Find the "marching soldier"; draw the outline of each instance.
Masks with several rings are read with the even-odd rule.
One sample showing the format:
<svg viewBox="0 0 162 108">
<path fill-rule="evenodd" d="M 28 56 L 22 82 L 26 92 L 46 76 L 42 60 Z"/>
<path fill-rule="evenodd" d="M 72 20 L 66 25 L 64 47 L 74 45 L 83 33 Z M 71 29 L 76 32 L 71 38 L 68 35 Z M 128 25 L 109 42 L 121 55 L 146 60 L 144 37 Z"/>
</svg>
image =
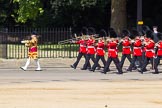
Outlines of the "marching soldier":
<svg viewBox="0 0 162 108">
<path fill-rule="evenodd" d="M 153 40 L 153 32 L 150 30 L 146 32 L 146 35 L 147 39 L 144 43 L 146 49 L 145 52 L 146 50 L 145 54 L 145 58 L 144 63 L 141 68 L 141 69 L 137 71 L 141 72 L 143 75 L 143 73 L 146 69 L 146 67 L 148 64 L 150 60 L 153 68 L 154 67 L 153 64 L 154 64 L 153 60 L 155 55 L 154 52 L 154 46 L 155 44 Z"/>
<path fill-rule="evenodd" d="M 21 41 L 21 43 L 25 43 L 25 44 L 29 49 L 28 54 L 28 58 L 26 63 L 25 66 L 21 67 L 20 68 L 25 71 L 26 71 L 30 63 L 30 60 L 33 59 L 34 59 L 35 63 L 36 61 L 37 67 L 36 71 L 41 71 L 40 62 L 39 64 L 38 55 L 38 48 L 37 47 L 38 41 L 36 33 L 33 33 L 31 36 L 31 40 Z"/>
<path fill-rule="evenodd" d="M 79 51 L 76 62 L 72 65 L 69 65 L 73 68 L 76 69 L 77 66 L 79 62 L 83 55 L 86 60 L 86 52 L 87 54 L 86 45 L 86 39 L 83 39 L 86 37 L 84 36 L 83 35 L 81 39 L 77 41 L 73 41 L 73 43 L 79 44 Z M 91 67 L 90 64 L 91 63 L 88 63 L 88 67 Z"/>
<path fill-rule="evenodd" d="M 139 35 L 140 35 L 138 31 L 136 30 L 132 30 L 133 34 L 134 37 L 135 35 L 135 39 L 136 40 L 132 41 L 133 45 L 133 56 L 132 61 L 128 69 L 126 70 L 128 71 L 132 71 L 133 66 L 135 66 L 135 63 L 138 59 L 139 63 L 139 67 L 141 67 L 142 63 L 142 42 Z"/>
<path fill-rule="evenodd" d="M 101 32 L 105 33 L 104 34 L 100 34 L 100 37 L 96 46 L 97 47 L 96 50 L 96 57 L 94 65 L 93 65 L 91 70 L 89 70 L 94 72 L 97 66 L 100 59 L 101 59 L 102 62 L 105 68 L 106 61 L 104 56 L 105 54 L 104 48 L 105 46 L 104 41 L 103 37 L 104 39 L 103 35 L 107 36 L 106 35 L 106 31 L 102 30 Z"/>
<path fill-rule="evenodd" d="M 143 36 L 141 36 L 141 40 L 144 42 L 145 42 L 149 39 L 146 37 L 146 32 L 150 30 L 151 29 L 147 26 L 143 26 L 142 28 L 142 32 Z M 145 45 L 143 45 L 142 50 L 142 61 L 146 60 L 145 59 L 145 55 L 146 49 Z"/>
<path fill-rule="evenodd" d="M 158 68 L 159 62 L 160 64 L 160 60 L 162 57 L 162 34 L 160 33 L 157 34 L 159 39 L 159 42 L 156 43 L 155 46 L 155 47 L 157 51 L 155 60 L 154 69 L 155 67 L 155 72 L 152 73 L 155 74 L 159 74 Z"/>
<path fill-rule="evenodd" d="M 108 58 L 106 63 L 106 67 L 105 65 L 104 69 L 102 73 L 106 74 L 109 70 L 110 71 L 109 67 L 112 61 L 114 62 L 116 67 L 118 71 L 117 74 L 123 74 L 122 69 L 120 67 L 118 56 L 118 49 L 117 48 L 118 44 L 118 40 L 117 39 L 116 40 L 117 36 L 116 32 L 112 30 L 111 32 L 110 30 L 110 40 L 107 40 L 108 42 L 107 46 L 108 50 Z"/>
<path fill-rule="evenodd" d="M 120 42 L 121 45 L 122 43 L 122 55 L 120 63 L 121 68 L 122 68 L 125 60 L 127 58 L 131 64 L 132 59 L 131 58 L 131 39 L 129 38 L 130 34 L 128 30 L 123 30 L 122 33 L 124 37 Z"/>
<path fill-rule="evenodd" d="M 95 54 L 95 49 L 96 51 L 95 46 L 95 40 L 93 38 L 93 34 L 90 34 L 89 40 L 88 38 L 86 45 L 87 43 L 87 51 L 85 65 L 84 63 L 83 68 L 80 69 L 82 70 L 86 70 L 88 66 L 88 65 L 90 58 L 93 62 L 94 64 L 95 62 L 95 56 L 94 58 Z M 99 67 L 102 67 L 100 66 L 99 65 L 98 63 L 98 66 Z"/>
</svg>

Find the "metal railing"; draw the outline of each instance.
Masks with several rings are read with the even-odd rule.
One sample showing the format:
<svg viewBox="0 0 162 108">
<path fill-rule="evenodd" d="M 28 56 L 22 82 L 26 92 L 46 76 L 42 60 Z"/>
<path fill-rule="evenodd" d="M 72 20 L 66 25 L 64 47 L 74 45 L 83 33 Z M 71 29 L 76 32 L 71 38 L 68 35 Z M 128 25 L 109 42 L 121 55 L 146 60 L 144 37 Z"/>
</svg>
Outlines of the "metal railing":
<svg viewBox="0 0 162 108">
<path fill-rule="evenodd" d="M 63 40 L 70 39 L 72 35 L 72 29 L 70 28 L 34 28 L 16 27 L 14 28 L 1 28 L 0 31 L 0 58 L 15 59 L 17 59 L 26 58 L 28 53 L 28 48 L 23 44 L 21 44 L 21 40 L 24 40 L 29 39 L 32 32 L 35 31 L 37 32 L 39 38 L 37 39 L 39 40 L 38 44 L 38 53 L 40 58 L 56 58 L 60 57 L 64 58 L 77 57 L 78 45 L 69 43 L 63 44 L 58 44 L 58 42 Z"/>
</svg>

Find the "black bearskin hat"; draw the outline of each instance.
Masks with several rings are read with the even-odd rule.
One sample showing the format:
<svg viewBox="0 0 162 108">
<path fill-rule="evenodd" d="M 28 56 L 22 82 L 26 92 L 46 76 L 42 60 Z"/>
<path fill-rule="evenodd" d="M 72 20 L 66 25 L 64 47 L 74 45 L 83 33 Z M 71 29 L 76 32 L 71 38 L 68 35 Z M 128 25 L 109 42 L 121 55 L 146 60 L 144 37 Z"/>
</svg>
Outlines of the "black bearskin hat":
<svg viewBox="0 0 162 108">
<path fill-rule="evenodd" d="M 147 26 L 143 26 L 142 29 L 142 34 L 145 35 L 147 34 L 145 33 L 149 30 L 152 30 Z"/>
<path fill-rule="evenodd" d="M 146 31 L 146 37 L 149 38 L 153 39 L 153 32 L 151 30 L 147 30 L 149 31 Z"/>
<path fill-rule="evenodd" d="M 94 28 L 93 27 L 89 27 L 88 29 L 88 33 L 89 35 L 93 35 L 97 33 L 96 32 Z"/>
<path fill-rule="evenodd" d="M 99 37 L 107 37 L 107 32 L 103 29 L 101 29 L 99 33 Z"/>
<path fill-rule="evenodd" d="M 136 29 L 132 29 L 131 32 L 131 38 L 135 38 L 136 36 L 140 36 L 140 34 Z"/>
<path fill-rule="evenodd" d="M 125 29 L 126 30 L 122 30 L 122 37 L 129 36 L 130 36 L 130 32 L 129 31 Z"/>
<path fill-rule="evenodd" d="M 86 35 L 88 35 L 88 28 L 86 27 L 82 27 L 81 34 Z"/>
<path fill-rule="evenodd" d="M 113 30 L 112 30 L 110 31 L 109 32 L 110 38 L 116 38 L 117 37 L 117 33 Z"/>
</svg>

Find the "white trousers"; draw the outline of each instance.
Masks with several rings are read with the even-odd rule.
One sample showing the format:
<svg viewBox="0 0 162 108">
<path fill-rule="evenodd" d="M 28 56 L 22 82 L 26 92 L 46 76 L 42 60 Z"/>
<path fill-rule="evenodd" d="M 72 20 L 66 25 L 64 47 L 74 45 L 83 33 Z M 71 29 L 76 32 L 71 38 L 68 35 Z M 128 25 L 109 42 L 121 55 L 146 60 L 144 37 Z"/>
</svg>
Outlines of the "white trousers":
<svg viewBox="0 0 162 108">
<path fill-rule="evenodd" d="M 26 70 L 28 67 L 30 63 L 31 59 L 32 58 L 28 58 L 24 67 L 22 67 Z M 35 70 L 41 70 L 40 64 L 38 59 L 34 59 L 35 62 L 37 66 L 37 69 Z"/>
</svg>

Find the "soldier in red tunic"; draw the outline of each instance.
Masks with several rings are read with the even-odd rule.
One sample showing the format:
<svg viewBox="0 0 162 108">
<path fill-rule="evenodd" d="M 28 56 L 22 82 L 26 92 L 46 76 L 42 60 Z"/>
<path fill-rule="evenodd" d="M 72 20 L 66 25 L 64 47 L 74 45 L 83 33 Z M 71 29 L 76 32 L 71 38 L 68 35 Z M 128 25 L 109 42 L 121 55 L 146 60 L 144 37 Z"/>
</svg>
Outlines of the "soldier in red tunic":
<svg viewBox="0 0 162 108">
<path fill-rule="evenodd" d="M 100 37 L 96 46 L 97 47 L 96 50 L 96 57 L 94 65 L 93 65 L 91 70 L 89 70 L 94 72 L 97 66 L 100 59 L 101 59 L 102 62 L 105 68 L 106 61 L 104 56 L 105 54 L 104 48 L 105 46 L 104 41 L 104 37 L 107 36 L 106 31 L 104 30 L 99 31 L 101 32 L 100 35 Z"/>
<path fill-rule="evenodd" d="M 108 32 L 110 33 L 110 40 L 107 40 L 108 42 L 107 46 L 108 50 L 108 58 L 106 63 L 106 67 L 105 65 L 104 69 L 102 73 L 106 74 L 110 69 L 109 68 L 110 65 L 112 61 L 114 62 L 116 67 L 118 71 L 117 74 L 122 74 L 123 73 L 119 63 L 118 54 L 118 49 L 117 48 L 118 44 L 118 40 L 117 39 L 116 40 L 117 36 L 116 32 L 112 30 L 113 31 Z"/>
<path fill-rule="evenodd" d="M 141 68 L 140 70 L 137 70 L 143 74 L 143 73 L 146 69 L 146 67 L 148 64 L 150 60 L 153 68 L 153 59 L 155 58 L 153 58 L 155 55 L 154 50 L 154 46 L 155 44 L 153 40 L 153 32 L 150 30 L 146 32 L 147 41 L 146 39 L 144 43 L 146 49 L 145 52 L 146 50 L 145 54 L 145 58 L 144 63 Z"/>
<path fill-rule="evenodd" d="M 142 63 L 142 42 L 140 38 L 140 35 L 138 31 L 134 29 L 133 31 L 132 29 L 132 33 L 134 37 L 135 35 L 135 39 L 136 40 L 132 41 L 133 45 L 133 55 L 132 62 L 127 70 L 128 71 L 132 71 L 133 66 L 135 66 L 135 63 L 138 59 L 139 63 L 139 67 L 141 67 Z"/>
<path fill-rule="evenodd" d="M 93 38 L 93 34 L 90 34 L 90 36 L 86 43 L 87 45 L 87 51 L 85 65 L 84 63 L 83 68 L 80 69 L 82 70 L 86 70 L 88 68 L 88 64 L 90 59 L 94 62 L 92 63 L 95 63 L 95 56 L 94 58 L 96 50 L 95 47 L 95 39 Z M 102 67 L 100 66 L 99 65 L 98 63 L 98 66 L 99 67 Z"/>
<path fill-rule="evenodd" d="M 131 64 L 132 59 L 131 56 L 131 39 L 129 38 L 130 34 L 128 30 L 124 30 L 123 29 L 122 34 L 124 37 L 120 42 L 120 43 L 122 46 L 122 55 L 120 65 L 122 69 L 125 59 L 127 58 Z"/>
<path fill-rule="evenodd" d="M 159 43 L 158 41 L 155 45 L 155 47 L 157 50 L 155 61 L 154 63 L 156 64 L 154 64 L 155 72 L 152 73 L 155 74 L 159 74 L 158 68 L 159 62 L 160 64 L 160 60 L 162 57 L 162 34 L 160 33 L 157 34 L 157 35 L 159 39 Z"/>
<path fill-rule="evenodd" d="M 87 54 L 86 46 L 86 42 L 85 35 L 82 34 L 82 38 L 81 39 L 77 41 L 73 41 L 72 43 L 80 44 L 79 45 L 79 51 L 76 62 L 72 65 L 69 65 L 73 68 L 76 69 L 77 66 L 79 62 L 83 55 L 86 59 L 86 52 Z M 88 67 L 91 67 L 90 64 L 91 63 L 88 63 Z"/>
<path fill-rule="evenodd" d="M 146 36 L 146 32 L 150 30 L 151 29 L 147 26 L 143 26 L 142 29 L 142 35 L 144 36 L 141 36 L 141 40 L 144 42 L 148 40 L 148 38 Z M 144 45 L 142 48 L 142 61 L 146 60 L 145 59 L 145 56 L 146 48 Z"/>
</svg>

